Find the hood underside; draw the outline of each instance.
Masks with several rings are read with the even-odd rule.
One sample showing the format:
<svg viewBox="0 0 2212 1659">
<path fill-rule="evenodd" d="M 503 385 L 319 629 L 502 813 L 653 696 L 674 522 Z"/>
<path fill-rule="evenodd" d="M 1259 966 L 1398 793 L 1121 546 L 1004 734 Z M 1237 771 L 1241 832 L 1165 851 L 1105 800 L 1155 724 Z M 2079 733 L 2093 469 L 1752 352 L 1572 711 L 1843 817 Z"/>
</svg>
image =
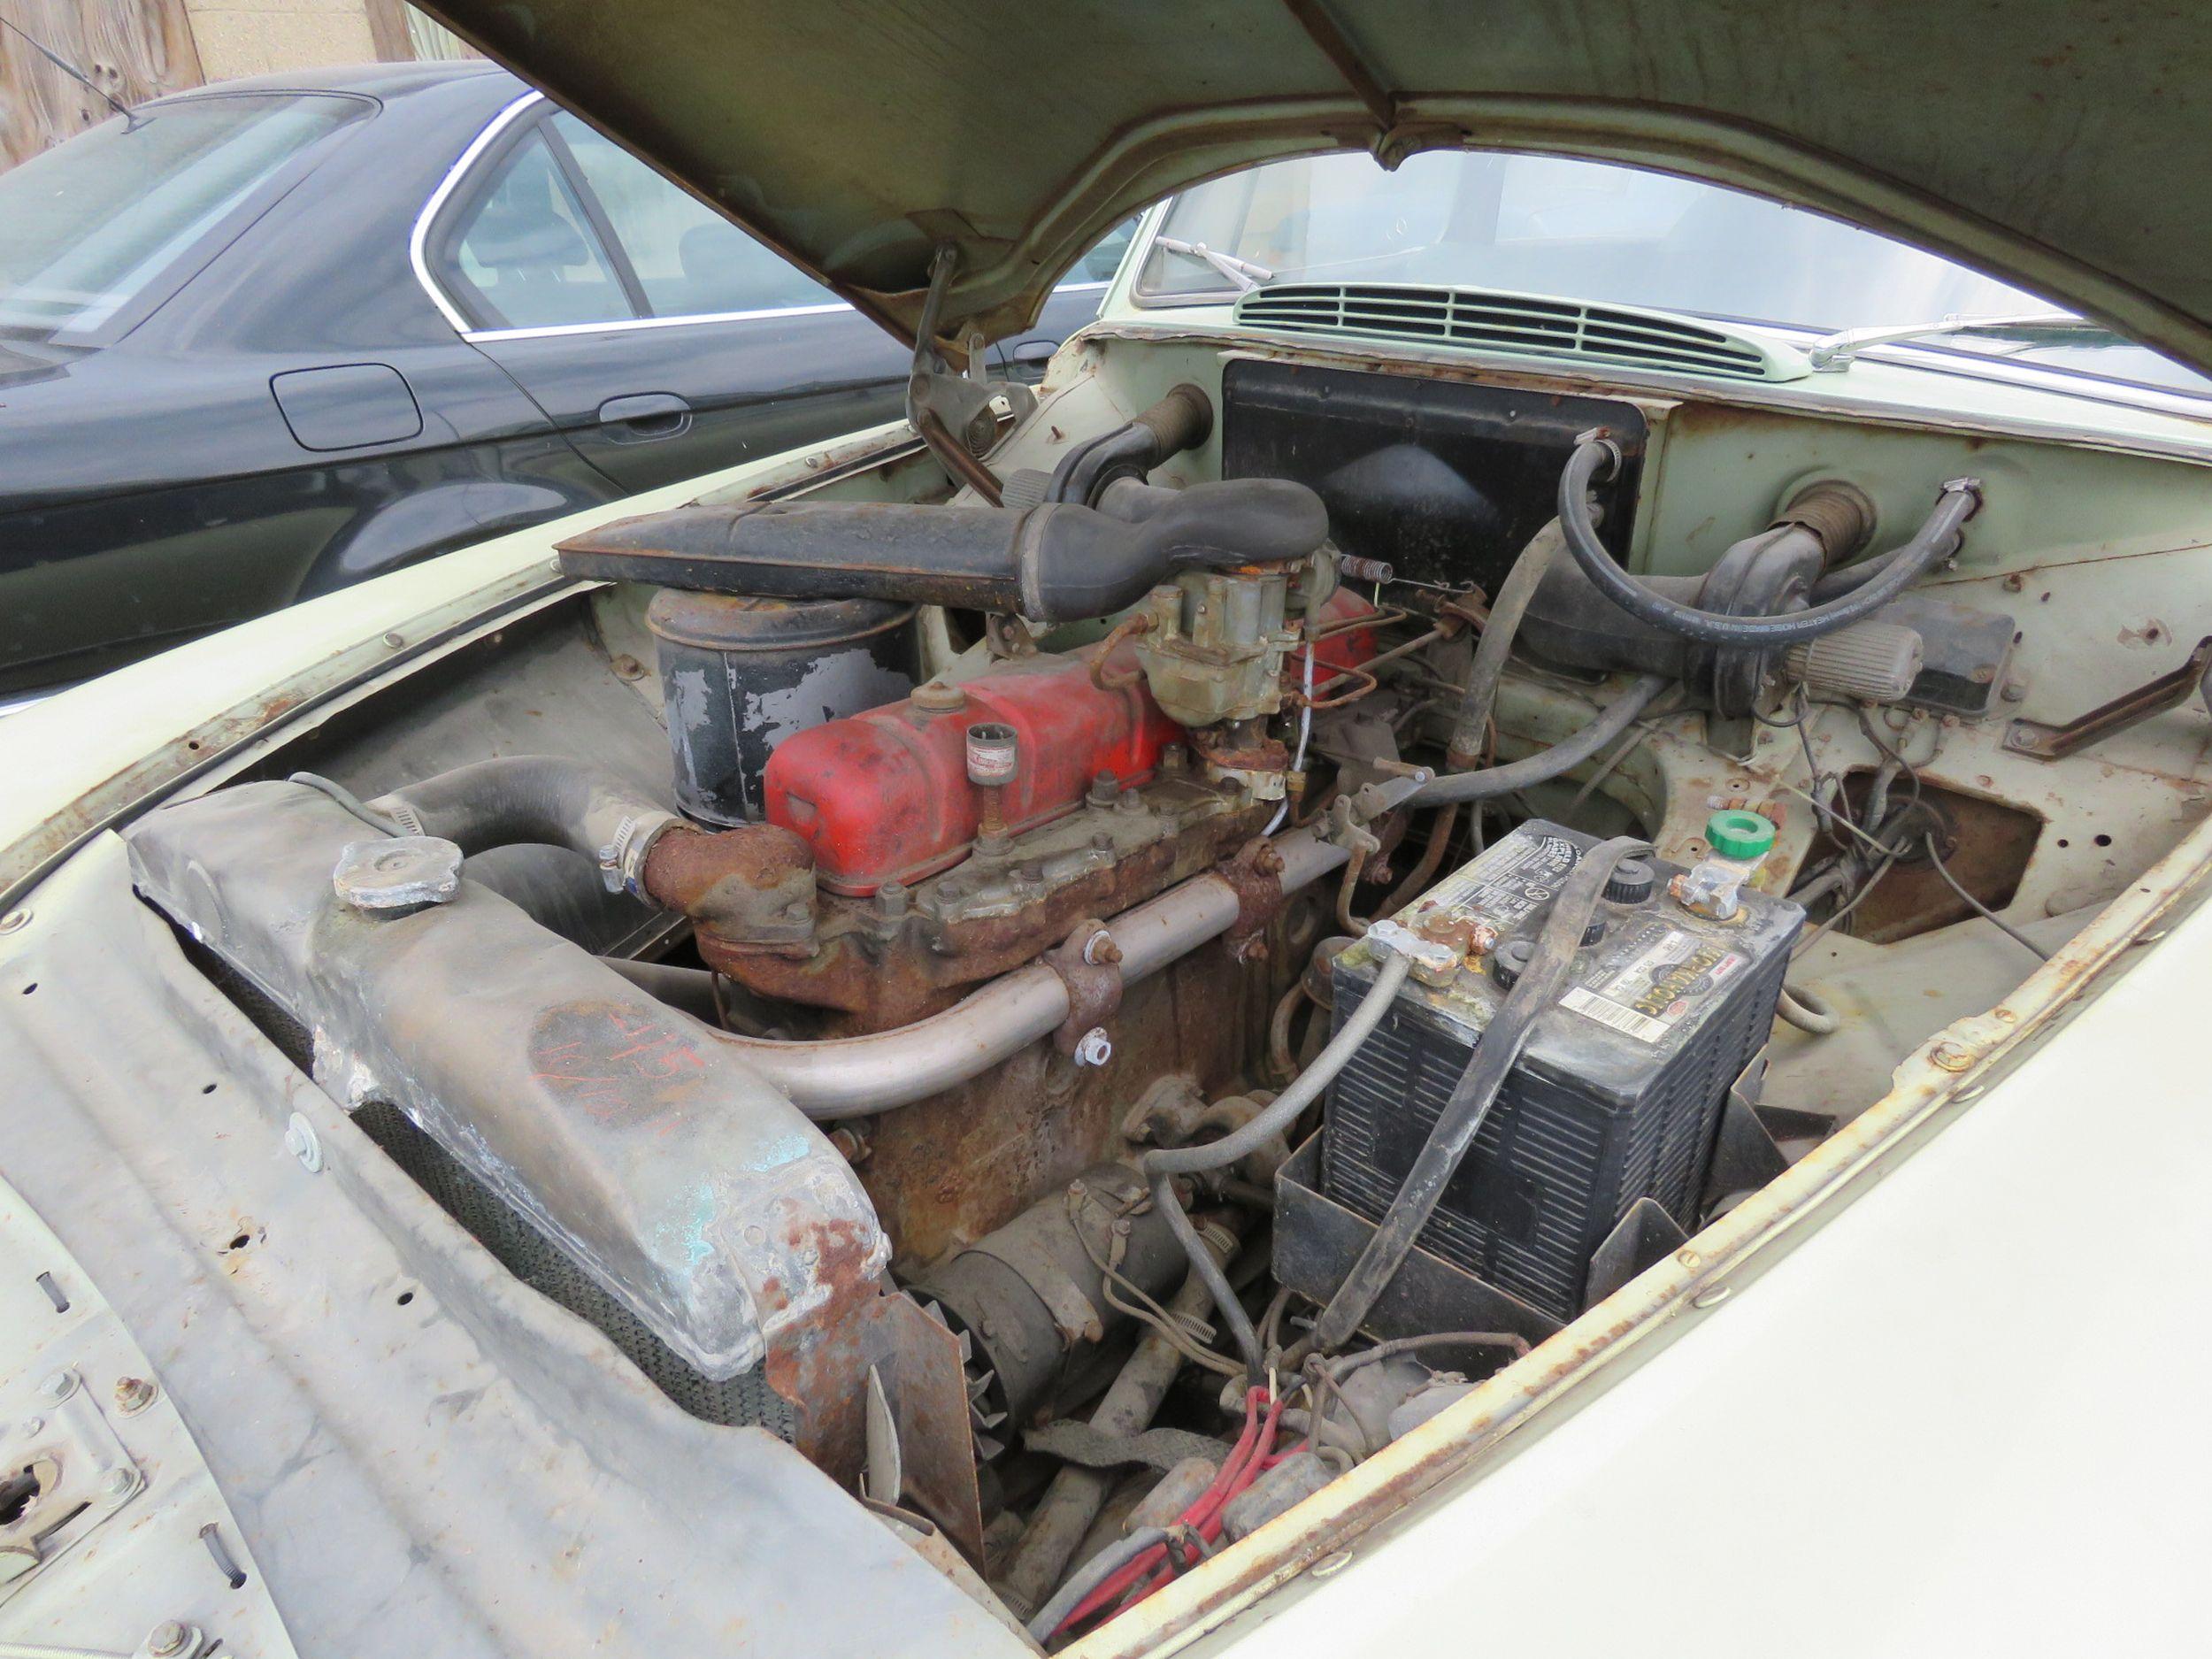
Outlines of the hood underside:
<svg viewBox="0 0 2212 1659">
<path fill-rule="evenodd" d="M 957 250 L 943 334 L 1004 335 L 1029 323 L 1054 280 L 1119 219 L 1181 186 L 1260 160 L 1330 149 L 1369 149 L 1386 161 L 1438 145 L 1532 149 L 1644 163 L 1817 207 L 1994 270 L 2197 365 L 2212 364 L 2212 196 L 2177 184 L 2212 173 L 2212 12 L 2191 6 L 1949 0 L 1590 0 L 1473 7 L 1457 0 L 1325 9 L 1316 0 L 1212 0 L 1172 7 L 1115 0 L 434 0 L 426 10 L 910 338 L 937 244 Z"/>
</svg>

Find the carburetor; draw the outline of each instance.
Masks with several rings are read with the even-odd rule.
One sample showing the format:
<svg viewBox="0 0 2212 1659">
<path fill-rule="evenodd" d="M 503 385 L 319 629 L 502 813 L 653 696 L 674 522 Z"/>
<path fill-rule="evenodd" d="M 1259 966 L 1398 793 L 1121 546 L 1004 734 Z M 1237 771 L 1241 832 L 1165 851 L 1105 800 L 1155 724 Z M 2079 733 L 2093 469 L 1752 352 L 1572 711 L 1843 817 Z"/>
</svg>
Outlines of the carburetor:
<svg viewBox="0 0 2212 1659">
<path fill-rule="evenodd" d="M 1300 643 L 1300 630 L 1287 619 L 1294 610 L 1311 614 L 1336 591 L 1335 556 L 1325 548 L 1309 559 L 1228 569 L 1193 569 L 1152 589 L 1146 598 L 1137 654 L 1155 700 L 1171 718 L 1185 726 L 1198 727 L 1273 715 L 1282 705 L 1280 678 L 1286 656 Z"/>
</svg>

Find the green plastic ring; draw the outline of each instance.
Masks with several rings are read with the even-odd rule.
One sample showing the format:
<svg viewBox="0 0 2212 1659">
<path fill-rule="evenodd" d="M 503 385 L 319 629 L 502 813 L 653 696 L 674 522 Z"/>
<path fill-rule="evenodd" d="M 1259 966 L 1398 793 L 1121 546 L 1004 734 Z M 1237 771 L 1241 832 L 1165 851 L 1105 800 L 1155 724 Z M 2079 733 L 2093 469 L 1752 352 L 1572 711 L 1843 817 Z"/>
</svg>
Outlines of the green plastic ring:
<svg viewBox="0 0 2212 1659">
<path fill-rule="evenodd" d="M 1777 836 L 1774 823 L 1761 814 L 1743 810 L 1724 810 L 1712 814 L 1705 826 L 1705 838 L 1716 856 L 1747 862 L 1762 857 L 1771 849 Z"/>
</svg>

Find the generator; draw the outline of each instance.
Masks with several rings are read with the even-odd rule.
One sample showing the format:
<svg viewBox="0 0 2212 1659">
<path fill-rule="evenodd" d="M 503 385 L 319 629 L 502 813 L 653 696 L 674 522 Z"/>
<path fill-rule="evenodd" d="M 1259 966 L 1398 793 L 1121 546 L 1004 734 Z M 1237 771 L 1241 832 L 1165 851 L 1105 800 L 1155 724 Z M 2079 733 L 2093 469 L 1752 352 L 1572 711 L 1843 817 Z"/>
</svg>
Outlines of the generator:
<svg viewBox="0 0 2212 1659">
<path fill-rule="evenodd" d="M 1583 1310 L 1592 1256 L 1640 1198 L 1651 1198 L 1686 1233 L 1693 1232 L 1729 1088 L 1765 1044 L 1804 911 L 1797 904 L 1742 887 L 1726 919 L 1716 919 L 1679 867 L 1652 860 L 1624 862 L 1610 881 L 1561 996 L 1538 1020 L 1494 1108 L 1417 1241 L 1420 1248 L 1557 1321 Z M 1394 918 L 1425 941 L 1450 942 L 1457 966 L 1405 979 L 1391 1011 L 1335 1079 L 1326 1100 L 1317 1176 L 1324 1196 L 1371 1224 L 1384 1217 L 1549 913 L 1550 903 L 1594 839 L 1541 820 L 1525 822 Z M 1333 967 L 1333 1019 L 1340 1028 L 1375 985 L 1380 947 L 1368 940 L 1342 951 Z"/>
</svg>

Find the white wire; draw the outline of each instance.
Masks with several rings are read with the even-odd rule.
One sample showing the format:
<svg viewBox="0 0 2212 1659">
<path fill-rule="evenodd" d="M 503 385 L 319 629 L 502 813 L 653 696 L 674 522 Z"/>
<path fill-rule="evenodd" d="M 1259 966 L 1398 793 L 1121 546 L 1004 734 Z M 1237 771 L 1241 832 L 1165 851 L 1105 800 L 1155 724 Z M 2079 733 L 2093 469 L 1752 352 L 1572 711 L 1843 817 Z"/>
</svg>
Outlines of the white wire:
<svg viewBox="0 0 2212 1659">
<path fill-rule="evenodd" d="M 1306 643 L 1304 666 L 1302 675 L 1301 712 L 1295 751 L 1289 770 L 1294 774 L 1302 771 L 1306 752 L 1311 720 L 1311 695 L 1314 681 L 1314 646 L 1310 637 Z M 1271 835 L 1283 822 L 1291 807 L 1286 779 L 1286 796 L 1263 833 Z"/>
</svg>

